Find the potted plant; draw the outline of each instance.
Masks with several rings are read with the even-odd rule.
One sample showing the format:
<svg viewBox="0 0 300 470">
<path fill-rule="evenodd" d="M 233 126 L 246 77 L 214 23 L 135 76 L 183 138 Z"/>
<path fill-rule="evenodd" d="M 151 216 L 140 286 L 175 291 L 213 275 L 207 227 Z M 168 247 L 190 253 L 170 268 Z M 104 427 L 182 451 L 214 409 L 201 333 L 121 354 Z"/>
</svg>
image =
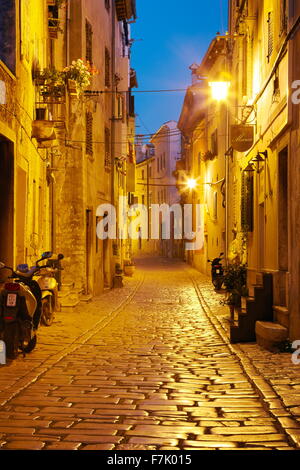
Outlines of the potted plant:
<svg viewBox="0 0 300 470">
<path fill-rule="evenodd" d="M 70 66 L 64 68 L 62 73 L 64 81 L 68 86 L 69 91 L 73 93 L 77 92 L 77 95 L 80 95 L 90 85 L 92 76 L 96 74 L 97 70 L 88 63 L 90 62 L 84 63 L 82 59 L 76 59 L 78 60 L 73 60 Z"/>
<path fill-rule="evenodd" d="M 234 314 L 235 310 L 241 311 L 241 301 L 242 297 L 247 295 L 247 270 L 245 265 L 241 264 L 232 264 L 225 267 L 224 281 L 224 285 L 227 291 L 227 298 L 225 299 L 224 304 L 229 306 L 230 310 L 231 320 L 232 322 L 234 319 Z"/>
<path fill-rule="evenodd" d="M 124 272 L 125 276 L 133 276 L 135 270 L 135 266 L 133 262 L 129 260 L 125 260 L 124 263 Z"/>
</svg>

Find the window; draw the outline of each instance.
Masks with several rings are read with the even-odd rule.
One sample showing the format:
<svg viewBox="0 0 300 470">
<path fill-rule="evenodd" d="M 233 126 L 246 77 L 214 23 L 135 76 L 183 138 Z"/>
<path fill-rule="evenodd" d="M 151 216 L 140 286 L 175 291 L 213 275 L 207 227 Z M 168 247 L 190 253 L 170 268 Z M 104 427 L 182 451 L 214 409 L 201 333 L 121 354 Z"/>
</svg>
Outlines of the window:
<svg viewBox="0 0 300 470">
<path fill-rule="evenodd" d="M 91 65 L 93 62 L 93 33 L 91 24 L 86 20 L 86 61 L 90 63 Z"/>
<path fill-rule="evenodd" d="M 248 174 L 244 172 L 242 178 L 241 204 L 241 225 L 242 231 L 247 232 L 253 232 L 254 228 L 254 182 L 253 175 Z"/>
<path fill-rule="evenodd" d="M 105 85 L 106 87 L 110 87 L 110 53 L 108 49 L 106 47 L 105 50 Z"/>
<path fill-rule="evenodd" d="M 107 128 L 105 128 L 105 165 L 106 167 L 110 167 L 111 165 L 110 144 L 110 130 Z"/>
<path fill-rule="evenodd" d="M 157 161 L 157 172 L 161 171 L 160 170 L 160 161 L 158 156 Z"/>
<path fill-rule="evenodd" d="M 144 170 L 142 170 L 142 180 L 146 179 L 145 178 L 144 174 Z"/>
<path fill-rule="evenodd" d="M 281 3 L 281 29 L 280 34 L 283 34 L 287 32 L 288 20 L 287 6 L 288 0 L 281 0 L 280 5 Z"/>
<path fill-rule="evenodd" d="M 267 43 L 268 51 L 267 58 L 269 63 L 272 55 L 274 47 L 274 31 L 273 16 L 273 12 L 269 12 L 268 15 L 268 19 L 267 21 L 268 25 L 267 32 L 268 30 L 268 34 Z"/>
<path fill-rule="evenodd" d="M 110 0 L 105 0 L 105 7 L 108 12 L 110 11 Z"/>
<path fill-rule="evenodd" d="M 211 151 L 213 156 L 217 156 L 218 154 L 218 130 L 216 129 L 211 135 Z"/>
<path fill-rule="evenodd" d="M 87 112 L 86 115 L 86 154 L 92 156 L 93 154 L 93 116 L 91 112 Z"/>
<path fill-rule="evenodd" d="M 15 0 L 1 0 L 0 5 L 0 58 L 11 71 L 15 73 L 16 59 L 16 19 L 15 4 Z"/>
</svg>

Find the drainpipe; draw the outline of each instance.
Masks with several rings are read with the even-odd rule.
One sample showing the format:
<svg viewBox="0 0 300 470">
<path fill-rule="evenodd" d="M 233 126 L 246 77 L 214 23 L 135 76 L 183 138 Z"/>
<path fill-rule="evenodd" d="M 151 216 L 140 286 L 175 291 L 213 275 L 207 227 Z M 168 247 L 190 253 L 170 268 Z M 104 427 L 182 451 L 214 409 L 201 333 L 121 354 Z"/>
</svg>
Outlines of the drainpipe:
<svg viewBox="0 0 300 470">
<path fill-rule="evenodd" d="M 112 20 L 111 31 L 111 89 L 112 93 L 111 94 L 111 203 L 115 208 L 115 122 L 114 118 L 115 102 L 115 38 L 116 30 L 115 26 L 116 16 L 116 7 L 115 0 L 112 0 L 112 7 L 111 9 L 112 13 L 111 22 Z M 112 274 L 114 274 L 114 266 L 112 266 Z M 118 232 L 116 235 L 117 238 L 116 243 L 118 243 Z M 118 215 L 117 217 L 117 223 L 118 221 Z M 118 228 L 118 222 L 117 225 Z"/>
</svg>

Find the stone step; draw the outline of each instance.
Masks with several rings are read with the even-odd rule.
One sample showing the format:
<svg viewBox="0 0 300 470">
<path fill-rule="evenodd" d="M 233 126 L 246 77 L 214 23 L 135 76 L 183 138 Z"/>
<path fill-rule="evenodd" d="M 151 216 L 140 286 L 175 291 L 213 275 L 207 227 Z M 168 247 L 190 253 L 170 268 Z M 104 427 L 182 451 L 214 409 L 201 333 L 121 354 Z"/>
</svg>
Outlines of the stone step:
<svg viewBox="0 0 300 470">
<path fill-rule="evenodd" d="M 80 302 L 83 302 L 88 303 L 92 301 L 93 297 L 91 294 L 87 294 L 89 295 L 81 295 L 80 298 Z"/>
<path fill-rule="evenodd" d="M 276 322 L 283 326 L 287 328 L 289 327 L 289 311 L 287 307 L 283 306 L 274 306 L 273 308 L 274 314 L 274 318 Z"/>
<path fill-rule="evenodd" d="M 284 342 L 288 337 L 288 329 L 278 323 L 273 322 L 269 322 L 257 321 L 256 323 L 255 330 L 257 342 L 260 346 L 272 352 L 278 352 L 280 351 L 279 347 L 280 343 Z"/>
</svg>

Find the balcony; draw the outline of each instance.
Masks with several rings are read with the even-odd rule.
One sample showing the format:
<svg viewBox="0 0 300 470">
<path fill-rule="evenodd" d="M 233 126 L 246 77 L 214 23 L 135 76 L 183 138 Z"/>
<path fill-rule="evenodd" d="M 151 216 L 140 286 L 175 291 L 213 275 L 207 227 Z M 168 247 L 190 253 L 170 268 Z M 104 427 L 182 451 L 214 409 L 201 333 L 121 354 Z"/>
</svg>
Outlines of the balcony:
<svg viewBox="0 0 300 470">
<path fill-rule="evenodd" d="M 136 18 L 136 1 L 134 0 L 116 0 L 116 9 L 117 17 L 118 21 L 124 21 L 129 20 L 133 17 L 135 20 Z"/>
</svg>

